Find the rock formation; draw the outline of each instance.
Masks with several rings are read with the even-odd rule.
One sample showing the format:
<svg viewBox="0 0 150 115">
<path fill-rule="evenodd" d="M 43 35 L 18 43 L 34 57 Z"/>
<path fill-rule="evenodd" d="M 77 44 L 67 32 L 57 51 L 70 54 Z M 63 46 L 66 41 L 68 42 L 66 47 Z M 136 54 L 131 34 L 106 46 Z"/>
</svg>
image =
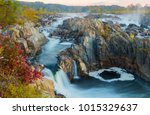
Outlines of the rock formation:
<svg viewBox="0 0 150 115">
<path fill-rule="evenodd" d="M 82 77 L 87 76 L 87 73 L 92 70 L 96 70 L 101 68 L 118 67 L 122 68 L 145 79 L 146 80 L 150 81 L 150 40 L 148 39 L 140 39 L 129 36 L 126 32 L 122 31 L 120 27 L 115 25 L 109 25 L 98 20 L 92 19 L 87 19 L 89 18 L 83 19 L 76 18 L 74 19 L 69 19 L 63 22 L 65 23 L 53 34 L 61 36 L 62 40 L 67 40 L 74 41 L 75 44 L 70 48 L 67 49 L 59 54 L 59 61 L 58 65 L 69 75 L 70 78 L 74 77 L 69 73 L 71 73 L 72 62 L 74 59 L 77 63 L 78 67 L 78 74 Z"/>
<path fill-rule="evenodd" d="M 16 40 L 16 42 L 20 44 L 24 50 L 26 54 L 28 54 L 30 56 L 34 56 L 40 49 L 41 45 L 47 42 L 47 40 L 43 34 L 39 32 L 39 29 L 35 27 L 34 28 L 35 24 L 31 22 L 26 22 L 24 25 L 20 26 L 21 25 L 16 25 L 11 27 L 7 27 L 9 28 L 5 31 L 7 32 L 2 32 L 2 34 L 7 34 L 11 35 L 12 38 Z"/>
</svg>

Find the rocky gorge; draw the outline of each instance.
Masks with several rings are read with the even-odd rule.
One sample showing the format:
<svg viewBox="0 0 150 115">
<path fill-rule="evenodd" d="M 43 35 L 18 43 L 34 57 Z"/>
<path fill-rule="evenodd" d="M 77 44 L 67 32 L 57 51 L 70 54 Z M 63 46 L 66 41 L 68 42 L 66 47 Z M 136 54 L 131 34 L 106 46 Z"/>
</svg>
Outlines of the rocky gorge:
<svg viewBox="0 0 150 115">
<path fill-rule="evenodd" d="M 59 36 L 60 36 L 62 41 L 73 41 L 74 43 L 71 47 L 60 53 L 58 57 L 59 61 L 58 65 L 67 73 L 70 79 L 73 79 L 73 63 L 75 60 L 77 64 L 78 74 L 80 77 L 84 77 L 88 76 L 88 72 L 102 68 L 119 67 L 124 69 L 131 73 L 135 74 L 135 75 L 139 76 L 148 81 L 150 81 L 150 61 L 150 49 L 149 45 L 150 41 L 149 39 L 140 39 L 133 36 L 132 38 L 128 32 L 124 32 L 119 25 L 114 25 L 116 24 L 111 25 L 103 22 L 97 19 L 84 18 L 84 19 L 79 18 L 75 18 L 73 19 L 69 19 L 64 21 L 62 26 L 61 26 L 52 34 Z M 130 27 L 131 25 L 131 23 L 128 27 L 130 29 L 125 29 L 131 32 L 130 28 L 131 29 L 135 30 Z"/>
</svg>

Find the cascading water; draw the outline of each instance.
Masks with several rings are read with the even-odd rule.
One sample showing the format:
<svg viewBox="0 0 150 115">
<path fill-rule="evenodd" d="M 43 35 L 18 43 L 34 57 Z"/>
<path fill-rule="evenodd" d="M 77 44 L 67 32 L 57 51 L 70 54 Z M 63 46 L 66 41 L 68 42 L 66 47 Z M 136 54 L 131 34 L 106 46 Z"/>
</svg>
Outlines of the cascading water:
<svg viewBox="0 0 150 115">
<path fill-rule="evenodd" d="M 75 60 L 73 60 L 73 68 L 72 66 L 73 70 L 74 79 L 79 79 L 77 68 L 77 64 Z"/>
<path fill-rule="evenodd" d="M 58 70 L 55 76 L 56 80 L 56 86 L 55 84 L 56 92 L 62 94 L 66 96 L 70 96 L 69 95 L 67 90 L 69 86 L 70 88 L 70 82 L 68 78 L 68 77 L 64 71 L 60 69 L 59 72 Z"/>
<path fill-rule="evenodd" d="M 57 71 L 55 75 L 53 75 L 52 71 L 49 69 L 45 68 L 42 72 L 43 72 L 45 78 L 52 80 L 54 84 L 56 93 L 66 95 L 64 96 L 69 96 L 69 94 L 67 90 L 69 86 L 70 88 L 70 82 L 66 73 L 62 70 L 61 69 Z"/>
<path fill-rule="evenodd" d="M 51 70 L 50 69 L 44 68 L 42 72 L 43 73 L 45 78 L 52 80 L 54 83 L 55 85 L 55 78 Z"/>
</svg>

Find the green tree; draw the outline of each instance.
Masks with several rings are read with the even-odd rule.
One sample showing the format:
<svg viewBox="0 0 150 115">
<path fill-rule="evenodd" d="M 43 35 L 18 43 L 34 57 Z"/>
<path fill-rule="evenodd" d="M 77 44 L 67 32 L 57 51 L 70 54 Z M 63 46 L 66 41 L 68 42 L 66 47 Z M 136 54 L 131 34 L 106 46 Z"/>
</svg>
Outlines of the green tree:
<svg viewBox="0 0 150 115">
<path fill-rule="evenodd" d="M 17 10 L 19 7 L 19 5 L 17 1 L 9 0 L 0 0 L 0 25 L 2 26 L 6 26 L 12 24 L 14 24 L 16 22 L 17 16 L 18 15 Z"/>
</svg>

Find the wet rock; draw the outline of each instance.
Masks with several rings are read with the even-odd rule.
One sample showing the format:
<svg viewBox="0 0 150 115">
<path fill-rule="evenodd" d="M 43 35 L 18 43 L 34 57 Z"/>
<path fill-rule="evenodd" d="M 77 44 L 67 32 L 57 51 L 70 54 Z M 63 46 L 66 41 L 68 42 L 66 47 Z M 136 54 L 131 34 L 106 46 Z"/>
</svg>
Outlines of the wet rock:
<svg viewBox="0 0 150 115">
<path fill-rule="evenodd" d="M 128 25 L 124 24 L 120 24 L 121 27 L 126 27 Z"/>
<path fill-rule="evenodd" d="M 133 33 L 135 36 L 139 34 L 139 33 L 143 33 L 144 29 L 144 28 L 141 27 L 134 24 L 129 24 L 127 28 L 126 27 L 126 31 L 130 36 L 130 33 Z"/>
<path fill-rule="evenodd" d="M 55 98 L 65 98 L 65 96 L 61 94 L 56 94 Z"/>
<path fill-rule="evenodd" d="M 45 14 L 41 16 L 38 21 L 39 22 L 37 26 L 40 27 L 41 26 L 45 27 L 43 26 L 47 26 L 51 24 L 52 24 L 52 22 L 56 21 L 57 17 L 61 15 L 54 14 L 48 15 L 49 14 Z"/>
</svg>

